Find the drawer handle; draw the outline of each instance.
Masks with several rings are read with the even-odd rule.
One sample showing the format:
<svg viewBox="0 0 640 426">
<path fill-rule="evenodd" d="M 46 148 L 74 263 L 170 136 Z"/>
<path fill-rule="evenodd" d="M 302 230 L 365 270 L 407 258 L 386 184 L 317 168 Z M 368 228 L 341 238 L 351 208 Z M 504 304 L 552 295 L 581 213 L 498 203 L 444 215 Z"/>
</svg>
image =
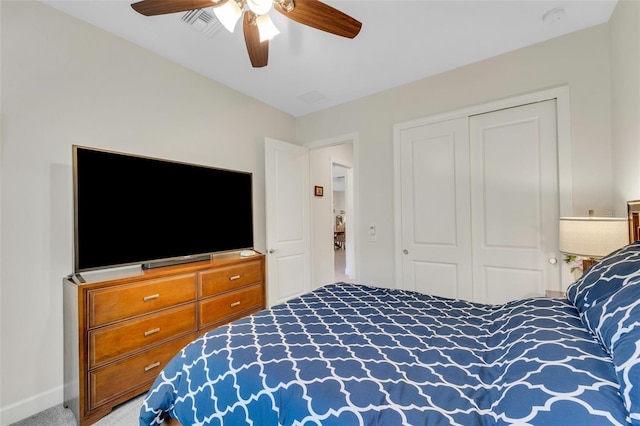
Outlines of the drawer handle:
<svg viewBox="0 0 640 426">
<path fill-rule="evenodd" d="M 158 328 L 156 328 L 149 330 L 144 333 L 145 338 L 146 337 L 153 334 L 158 333 L 160 330 L 159 326 Z"/>
<path fill-rule="evenodd" d="M 236 280 L 240 278 L 240 275 L 235 275 L 233 276 L 232 276 L 229 278 L 231 281 Z"/>
<path fill-rule="evenodd" d="M 144 368 L 145 372 L 149 372 L 148 371 L 157 367 L 160 366 L 160 362 L 156 362 L 154 363 L 149 365 Z"/>
<path fill-rule="evenodd" d="M 148 301 L 153 300 L 159 298 L 160 295 L 158 294 L 154 294 L 152 295 L 151 295 L 143 297 L 143 301 Z"/>
<path fill-rule="evenodd" d="M 231 302 L 230 307 L 232 307 L 232 308 L 240 305 L 242 303 L 239 301 L 237 301 L 232 303 Z"/>
</svg>

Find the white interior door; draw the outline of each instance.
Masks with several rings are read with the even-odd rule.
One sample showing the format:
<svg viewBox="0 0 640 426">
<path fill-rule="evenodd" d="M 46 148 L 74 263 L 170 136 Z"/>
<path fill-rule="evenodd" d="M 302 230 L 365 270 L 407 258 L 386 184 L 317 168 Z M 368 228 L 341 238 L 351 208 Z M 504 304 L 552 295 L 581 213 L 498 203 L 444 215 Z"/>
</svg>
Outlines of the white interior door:
<svg viewBox="0 0 640 426">
<path fill-rule="evenodd" d="M 559 288 L 560 266 L 557 260 L 559 207 L 556 108 L 555 99 L 470 117 L 470 146 L 472 226 L 474 280 L 474 300 L 481 302 L 498 303 L 525 297 L 544 295 L 544 288 Z"/>
<path fill-rule="evenodd" d="M 400 133 L 402 250 L 402 288 L 445 297 L 472 299 L 471 237 L 470 222 L 468 118 L 457 119 L 405 129 Z"/>
<path fill-rule="evenodd" d="M 282 302 L 306 292 L 310 291 L 310 224 L 309 215 L 310 197 L 309 174 L 309 153 L 307 148 L 297 145 L 265 137 L 265 171 L 267 267 L 267 293 L 269 306 Z"/>
</svg>

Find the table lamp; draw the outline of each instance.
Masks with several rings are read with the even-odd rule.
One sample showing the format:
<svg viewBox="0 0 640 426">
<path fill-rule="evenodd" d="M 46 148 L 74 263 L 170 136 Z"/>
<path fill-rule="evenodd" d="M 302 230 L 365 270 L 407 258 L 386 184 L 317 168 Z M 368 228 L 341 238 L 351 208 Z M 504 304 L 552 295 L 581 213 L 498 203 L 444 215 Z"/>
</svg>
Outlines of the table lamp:
<svg viewBox="0 0 640 426">
<path fill-rule="evenodd" d="M 628 243 L 628 231 L 627 218 L 593 217 L 593 211 L 589 210 L 590 217 L 561 217 L 559 225 L 559 251 L 565 254 L 583 257 L 583 272 L 599 259 L 622 247 Z"/>
</svg>

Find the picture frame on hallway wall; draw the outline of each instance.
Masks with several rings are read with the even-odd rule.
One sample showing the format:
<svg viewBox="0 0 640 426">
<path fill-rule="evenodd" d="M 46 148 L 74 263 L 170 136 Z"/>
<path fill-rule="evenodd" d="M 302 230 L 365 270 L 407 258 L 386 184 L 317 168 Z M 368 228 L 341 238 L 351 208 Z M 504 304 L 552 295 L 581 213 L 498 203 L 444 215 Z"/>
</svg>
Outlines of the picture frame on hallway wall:
<svg viewBox="0 0 640 426">
<path fill-rule="evenodd" d="M 323 195 L 323 187 L 321 186 L 314 186 L 314 195 L 318 197 L 322 197 Z"/>
</svg>

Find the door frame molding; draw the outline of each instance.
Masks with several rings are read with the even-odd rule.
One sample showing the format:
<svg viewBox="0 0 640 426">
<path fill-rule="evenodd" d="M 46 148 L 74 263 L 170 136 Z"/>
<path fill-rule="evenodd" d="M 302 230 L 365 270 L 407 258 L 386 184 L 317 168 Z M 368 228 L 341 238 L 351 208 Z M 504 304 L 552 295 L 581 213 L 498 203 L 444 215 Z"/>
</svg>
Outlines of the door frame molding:
<svg viewBox="0 0 640 426">
<path fill-rule="evenodd" d="M 555 99 L 556 103 L 557 126 L 559 201 L 559 216 L 571 216 L 573 211 L 573 202 L 572 167 L 570 107 L 570 91 L 567 85 L 556 87 L 467 107 L 410 121 L 394 124 L 393 129 L 394 175 L 394 235 L 395 287 L 400 289 L 402 281 L 402 232 L 401 209 L 401 170 L 400 147 L 400 135 L 403 130 L 453 119 L 457 119 L 538 102 Z"/>
</svg>

